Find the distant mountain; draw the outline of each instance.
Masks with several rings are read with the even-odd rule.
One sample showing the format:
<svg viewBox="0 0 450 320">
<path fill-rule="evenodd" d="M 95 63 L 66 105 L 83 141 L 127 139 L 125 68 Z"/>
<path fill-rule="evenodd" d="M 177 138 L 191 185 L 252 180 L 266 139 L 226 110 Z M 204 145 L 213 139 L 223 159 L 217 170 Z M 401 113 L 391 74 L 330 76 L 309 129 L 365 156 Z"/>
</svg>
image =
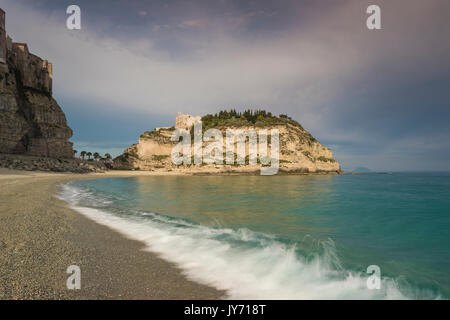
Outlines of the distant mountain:
<svg viewBox="0 0 450 320">
<path fill-rule="evenodd" d="M 374 172 L 370 169 L 365 167 L 358 167 L 353 170 L 350 171 L 354 172 L 365 172 L 363 173 Z"/>
</svg>

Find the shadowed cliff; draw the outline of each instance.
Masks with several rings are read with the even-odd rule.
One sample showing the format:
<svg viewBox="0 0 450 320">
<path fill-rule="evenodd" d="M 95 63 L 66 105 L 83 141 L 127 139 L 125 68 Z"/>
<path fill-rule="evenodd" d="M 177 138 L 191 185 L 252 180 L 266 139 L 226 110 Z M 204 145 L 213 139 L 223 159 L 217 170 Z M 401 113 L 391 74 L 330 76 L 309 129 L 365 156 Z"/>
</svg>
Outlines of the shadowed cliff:
<svg viewBox="0 0 450 320">
<path fill-rule="evenodd" d="M 52 64 L 29 52 L 27 45 L 23 43 L 16 43 L 5 33 L 5 13 L 0 8 L 0 153 L 19 154 L 59 158 L 73 158 L 72 143 L 68 141 L 72 134 L 72 130 L 67 124 L 65 115 L 58 104 L 52 96 Z"/>
</svg>

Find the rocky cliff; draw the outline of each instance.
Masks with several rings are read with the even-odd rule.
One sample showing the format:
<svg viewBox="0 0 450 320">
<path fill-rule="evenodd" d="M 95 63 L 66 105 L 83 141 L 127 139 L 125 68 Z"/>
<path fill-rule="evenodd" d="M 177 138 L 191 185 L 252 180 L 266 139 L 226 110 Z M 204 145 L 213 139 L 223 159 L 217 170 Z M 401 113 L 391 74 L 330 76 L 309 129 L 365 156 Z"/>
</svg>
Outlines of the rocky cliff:
<svg viewBox="0 0 450 320">
<path fill-rule="evenodd" d="M 30 53 L 26 44 L 13 42 L 11 38 L 5 34 L 4 13 L 0 8 L 0 153 L 13 154 L 19 154 L 59 158 L 73 158 L 72 143 L 67 140 L 72 136 L 72 130 L 68 127 L 65 115 L 55 100 L 52 96 L 52 64 Z"/>
<path fill-rule="evenodd" d="M 224 136 L 227 129 L 240 129 L 245 130 L 252 129 L 256 130 L 265 129 L 270 133 L 274 128 L 279 130 L 279 172 L 283 173 L 341 173 L 340 164 L 333 157 L 333 152 L 321 144 L 297 122 L 286 116 L 275 117 L 263 111 L 264 116 L 260 115 L 253 118 L 247 114 L 238 117 L 227 115 L 209 115 L 202 117 L 193 117 L 188 115 L 178 114 L 175 127 L 165 127 L 146 132 L 141 135 L 138 143 L 127 148 L 122 155 L 116 158 L 114 162 L 116 168 L 127 169 L 173 171 L 185 171 L 191 173 L 258 173 L 262 164 L 249 164 L 247 155 L 245 164 L 224 165 L 212 164 L 190 165 L 182 165 L 178 166 L 172 163 L 171 156 L 172 149 L 178 142 L 171 141 L 170 137 L 175 129 L 190 129 L 192 133 L 193 119 L 202 120 L 203 132 L 209 128 L 215 128 L 220 130 Z M 207 146 L 209 142 L 203 142 L 203 149 Z M 269 141 L 268 149 L 272 148 Z M 248 155 L 248 142 L 246 147 Z M 226 152 L 226 146 L 222 149 Z"/>
</svg>

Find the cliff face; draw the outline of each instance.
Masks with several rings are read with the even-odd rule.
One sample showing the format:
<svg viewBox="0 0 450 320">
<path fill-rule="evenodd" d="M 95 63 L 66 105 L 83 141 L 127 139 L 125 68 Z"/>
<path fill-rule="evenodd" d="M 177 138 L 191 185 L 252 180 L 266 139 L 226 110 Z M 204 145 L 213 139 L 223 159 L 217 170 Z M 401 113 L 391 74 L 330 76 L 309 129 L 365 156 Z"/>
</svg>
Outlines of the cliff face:
<svg viewBox="0 0 450 320">
<path fill-rule="evenodd" d="M 26 44 L 12 42 L 4 31 L 4 12 L 0 11 L 0 153 L 11 153 L 58 158 L 73 158 L 72 143 L 67 140 L 72 136 L 72 130 L 68 127 L 65 115 L 57 103 L 52 97 L 52 66 L 49 62 L 29 53 L 28 49 Z"/>
<path fill-rule="evenodd" d="M 279 129 L 279 173 L 318 173 L 322 172 L 335 173 L 341 172 L 340 164 L 333 158 L 333 152 L 321 144 L 297 122 L 290 119 L 272 118 L 271 122 L 260 121 L 251 126 L 237 120 L 221 123 L 214 123 L 213 127 L 219 129 L 225 138 L 226 129 L 240 129 L 245 130 L 252 129 L 256 130 L 265 129 L 269 132 L 274 129 Z M 186 119 L 193 119 L 190 116 L 179 114 L 177 118 L 175 127 L 158 128 L 153 131 L 146 132 L 140 136 L 139 142 L 126 149 L 123 154 L 115 159 L 115 167 L 124 169 L 185 171 L 195 173 L 254 173 L 259 172 L 261 164 L 249 164 L 247 157 L 245 165 L 209 164 L 177 166 L 173 164 L 170 156 L 172 148 L 178 143 L 169 140 L 175 128 L 185 129 Z M 203 142 L 204 149 L 210 142 Z M 270 141 L 268 147 L 270 153 L 271 146 Z M 226 152 L 225 144 L 222 151 Z M 248 156 L 248 141 L 246 148 Z"/>
</svg>

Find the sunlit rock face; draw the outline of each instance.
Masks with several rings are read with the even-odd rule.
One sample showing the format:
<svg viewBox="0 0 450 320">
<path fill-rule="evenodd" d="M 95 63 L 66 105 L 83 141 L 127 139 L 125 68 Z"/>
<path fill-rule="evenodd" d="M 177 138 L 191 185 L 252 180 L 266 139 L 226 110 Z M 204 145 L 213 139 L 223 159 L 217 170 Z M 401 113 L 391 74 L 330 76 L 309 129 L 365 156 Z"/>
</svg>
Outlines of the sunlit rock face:
<svg viewBox="0 0 450 320">
<path fill-rule="evenodd" d="M 188 130 L 193 126 L 196 121 L 200 121 L 202 117 L 198 116 L 192 116 L 188 114 L 183 114 L 180 112 L 179 111 L 176 119 L 175 128 L 177 129 L 181 129 Z"/>
<path fill-rule="evenodd" d="M 225 136 L 227 129 L 252 130 L 257 132 L 261 129 L 267 130 L 268 134 L 275 128 L 279 133 L 279 163 L 281 173 L 341 173 L 340 164 L 334 159 L 332 151 L 320 143 L 297 122 L 288 118 L 272 118 L 270 122 L 258 121 L 252 125 L 237 119 L 231 120 L 226 123 L 222 123 L 215 127 Z M 125 150 L 123 154 L 115 159 L 115 167 L 125 169 L 177 171 L 178 170 L 196 173 L 246 173 L 259 172 L 260 164 L 250 164 L 248 160 L 242 165 L 213 164 L 187 165 L 176 166 L 171 159 L 171 152 L 177 142 L 171 141 L 171 136 L 175 129 L 182 129 L 190 132 L 194 122 L 202 120 L 199 116 L 195 117 L 178 113 L 175 127 L 165 127 L 146 132 L 141 135 L 138 142 Z M 203 141 L 202 146 L 204 150 L 210 142 Z M 245 148 L 248 155 L 248 140 L 247 139 Z M 226 153 L 226 146 L 224 141 L 223 150 Z M 267 149 L 271 152 L 270 141 Z M 195 153 L 192 148 L 191 154 Z M 236 142 L 233 148 L 236 149 Z"/>
</svg>

